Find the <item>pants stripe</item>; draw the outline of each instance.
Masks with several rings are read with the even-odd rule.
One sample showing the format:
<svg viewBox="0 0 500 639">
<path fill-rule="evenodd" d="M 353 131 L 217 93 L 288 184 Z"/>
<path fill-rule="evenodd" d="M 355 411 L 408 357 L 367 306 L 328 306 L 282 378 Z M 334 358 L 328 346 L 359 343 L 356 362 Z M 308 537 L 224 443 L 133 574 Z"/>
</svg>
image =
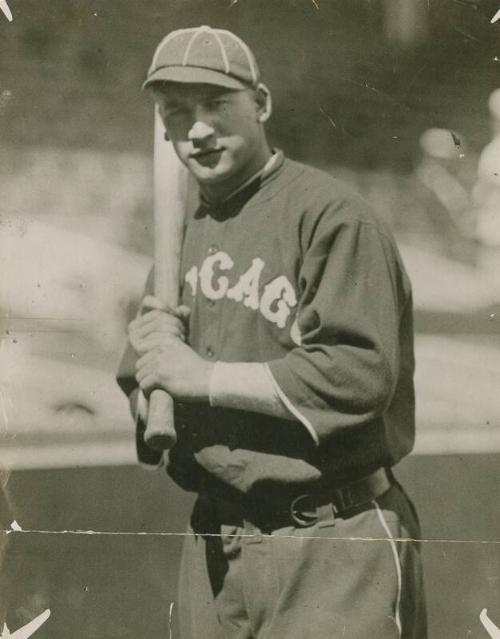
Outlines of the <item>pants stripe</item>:
<svg viewBox="0 0 500 639">
<path fill-rule="evenodd" d="M 402 629 L 400 615 L 400 609 L 402 589 L 402 573 L 400 559 L 398 554 L 397 547 L 390 529 L 381 508 L 376 500 L 372 500 L 376 510 L 378 518 L 389 540 L 391 547 L 396 569 L 398 588 L 395 609 L 395 622 L 399 632 L 400 638 L 402 634 Z"/>
</svg>

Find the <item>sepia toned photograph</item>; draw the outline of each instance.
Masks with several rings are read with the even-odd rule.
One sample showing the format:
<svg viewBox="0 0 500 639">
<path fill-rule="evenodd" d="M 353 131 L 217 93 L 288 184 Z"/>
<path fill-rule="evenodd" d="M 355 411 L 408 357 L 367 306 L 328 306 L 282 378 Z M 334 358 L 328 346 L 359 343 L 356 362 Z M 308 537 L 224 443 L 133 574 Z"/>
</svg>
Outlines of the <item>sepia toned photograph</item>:
<svg viewBox="0 0 500 639">
<path fill-rule="evenodd" d="M 0 639 L 500 639 L 500 3 L 489 0 L 0 0 Z"/>
</svg>

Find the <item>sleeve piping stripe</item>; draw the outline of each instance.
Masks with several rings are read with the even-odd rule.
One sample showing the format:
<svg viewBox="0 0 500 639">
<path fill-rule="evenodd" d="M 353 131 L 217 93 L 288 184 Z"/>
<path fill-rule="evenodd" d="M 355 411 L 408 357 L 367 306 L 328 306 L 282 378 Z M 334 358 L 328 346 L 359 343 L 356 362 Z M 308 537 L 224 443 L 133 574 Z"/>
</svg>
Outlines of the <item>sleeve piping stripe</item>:
<svg viewBox="0 0 500 639">
<path fill-rule="evenodd" d="M 278 396 L 285 406 L 290 412 L 293 415 L 303 424 L 310 434 L 317 446 L 319 443 L 319 437 L 311 423 L 292 403 L 285 393 L 283 391 L 275 379 L 267 363 L 265 365 L 265 369 L 273 385 L 274 389 Z"/>
</svg>

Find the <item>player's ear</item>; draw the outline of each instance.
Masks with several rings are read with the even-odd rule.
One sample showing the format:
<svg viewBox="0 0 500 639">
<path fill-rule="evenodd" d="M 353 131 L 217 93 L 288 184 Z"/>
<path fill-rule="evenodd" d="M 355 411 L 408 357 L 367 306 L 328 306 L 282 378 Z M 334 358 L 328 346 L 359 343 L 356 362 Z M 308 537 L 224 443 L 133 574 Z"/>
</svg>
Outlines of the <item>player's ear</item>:
<svg viewBox="0 0 500 639">
<path fill-rule="evenodd" d="M 265 84 L 259 83 L 256 89 L 255 94 L 255 99 L 257 104 L 258 112 L 258 120 L 260 123 L 264 123 L 270 118 L 272 111 L 272 103 L 271 94 L 269 90 Z"/>
</svg>

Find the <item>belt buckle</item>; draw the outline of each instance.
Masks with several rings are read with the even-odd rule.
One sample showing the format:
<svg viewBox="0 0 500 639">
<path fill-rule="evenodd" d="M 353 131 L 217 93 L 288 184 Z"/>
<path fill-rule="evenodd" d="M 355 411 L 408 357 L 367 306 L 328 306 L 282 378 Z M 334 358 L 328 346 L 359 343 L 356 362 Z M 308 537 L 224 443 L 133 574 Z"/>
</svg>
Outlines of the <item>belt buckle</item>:
<svg viewBox="0 0 500 639">
<path fill-rule="evenodd" d="M 305 527 L 313 525 L 318 522 L 319 519 L 316 506 L 313 505 L 309 510 L 299 507 L 301 501 L 309 499 L 312 500 L 313 496 L 310 494 L 302 494 L 293 499 L 290 505 L 290 515 L 293 521 L 300 527 Z"/>
</svg>

